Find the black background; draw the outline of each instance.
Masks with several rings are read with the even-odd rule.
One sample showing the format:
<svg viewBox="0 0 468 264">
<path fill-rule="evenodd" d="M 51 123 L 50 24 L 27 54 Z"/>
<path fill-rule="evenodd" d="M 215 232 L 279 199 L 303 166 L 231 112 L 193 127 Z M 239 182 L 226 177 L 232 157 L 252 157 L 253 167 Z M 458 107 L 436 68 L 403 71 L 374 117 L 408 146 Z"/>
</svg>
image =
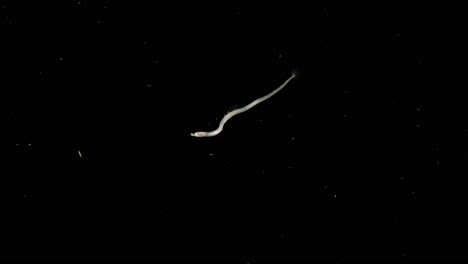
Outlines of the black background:
<svg viewBox="0 0 468 264">
<path fill-rule="evenodd" d="M 460 47 L 464 32 L 457 29 L 462 23 L 456 7 L 420 6 L 332 6 L 320 4 L 301 5 L 286 3 L 255 5 L 204 4 L 97 1 L 1 1 L 2 66 L 1 82 L 3 172 L 1 177 L 2 259 L 154 260 L 209 260 L 251 263 L 266 261 L 324 260 L 329 261 L 366 260 L 443 260 L 466 259 L 466 194 L 467 126 L 464 87 L 457 77 L 462 72 Z M 212 138 L 193 138 L 189 133 L 214 129 L 231 106 L 243 106 L 275 89 L 289 77 L 292 69 L 298 69 L 302 75 L 274 97 L 229 121 L 220 135 Z"/>
</svg>

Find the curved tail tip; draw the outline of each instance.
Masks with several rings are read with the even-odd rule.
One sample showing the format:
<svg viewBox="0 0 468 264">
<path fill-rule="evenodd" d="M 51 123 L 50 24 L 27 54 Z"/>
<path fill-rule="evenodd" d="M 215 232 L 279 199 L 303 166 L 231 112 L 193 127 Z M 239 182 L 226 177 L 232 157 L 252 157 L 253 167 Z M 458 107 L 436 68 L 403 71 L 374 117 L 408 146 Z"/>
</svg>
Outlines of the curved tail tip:
<svg viewBox="0 0 468 264">
<path fill-rule="evenodd" d="M 291 73 L 293 78 L 297 80 L 300 79 L 300 71 L 296 69 L 293 69 Z"/>
</svg>

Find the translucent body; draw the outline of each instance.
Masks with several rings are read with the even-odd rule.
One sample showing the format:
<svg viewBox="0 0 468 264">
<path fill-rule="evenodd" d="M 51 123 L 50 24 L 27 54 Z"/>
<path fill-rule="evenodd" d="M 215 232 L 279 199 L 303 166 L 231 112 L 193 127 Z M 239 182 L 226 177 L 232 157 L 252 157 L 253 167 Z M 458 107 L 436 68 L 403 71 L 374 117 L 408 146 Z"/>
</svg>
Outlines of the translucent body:
<svg viewBox="0 0 468 264">
<path fill-rule="evenodd" d="M 249 104 L 241 108 L 236 109 L 226 114 L 220 122 L 218 128 L 212 131 L 208 132 L 201 131 L 199 132 L 191 133 L 191 136 L 198 137 L 212 137 L 218 135 L 222 131 L 225 124 L 229 119 L 236 115 L 244 112 L 250 109 L 256 105 L 270 98 L 284 88 L 291 80 L 296 78 L 297 79 L 299 75 L 297 71 L 293 70 L 291 76 L 279 87 L 270 93 L 260 98 L 255 100 Z"/>
</svg>

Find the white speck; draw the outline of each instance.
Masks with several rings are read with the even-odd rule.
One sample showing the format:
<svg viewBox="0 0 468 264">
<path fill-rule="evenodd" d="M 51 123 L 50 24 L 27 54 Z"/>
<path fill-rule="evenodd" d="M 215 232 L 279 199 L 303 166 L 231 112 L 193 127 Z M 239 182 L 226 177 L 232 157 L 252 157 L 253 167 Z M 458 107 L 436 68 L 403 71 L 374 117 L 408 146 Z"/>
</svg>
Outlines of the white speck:
<svg viewBox="0 0 468 264">
<path fill-rule="evenodd" d="M 416 108 L 417 111 L 420 111 L 422 109 L 420 108 Z"/>
<path fill-rule="evenodd" d="M 99 24 L 102 22 L 99 20 L 96 22 Z"/>
<path fill-rule="evenodd" d="M 19 146 L 18 142 L 16 145 L 17 146 Z"/>
<path fill-rule="evenodd" d="M 441 163 L 438 161 L 436 161 L 436 164 L 439 165 Z"/>
<path fill-rule="evenodd" d="M 344 114 L 344 117 L 347 117 L 347 114 Z"/>
<path fill-rule="evenodd" d="M 76 3 L 79 5 L 82 3 L 79 1 Z"/>
<path fill-rule="evenodd" d="M 152 85 L 150 84 L 148 84 L 147 87 L 152 87 Z"/>
<path fill-rule="evenodd" d="M 334 196 L 335 199 L 337 197 L 335 193 Z"/>
<path fill-rule="evenodd" d="M 418 128 L 421 126 L 419 124 L 415 126 Z"/>
<path fill-rule="evenodd" d="M 329 187 L 326 185 L 323 187 L 326 189 Z"/>
<path fill-rule="evenodd" d="M 281 59 L 282 58 L 282 54 L 279 54 L 279 58 Z"/>
<path fill-rule="evenodd" d="M 295 137 L 291 137 L 291 140 L 294 141 L 295 139 Z"/>
<path fill-rule="evenodd" d="M 28 144 L 28 146 L 31 146 L 33 144 Z"/>
<path fill-rule="evenodd" d="M 260 119 L 257 121 L 262 122 L 262 120 Z"/>
<path fill-rule="evenodd" d="M 404 177 L 399 178 L 402 180 L 404 180 Z"/>
<path fill-rule="evenodd" d="M 82 158 L 82 155 L 80 151 L 78 150 L 79 157 Z"/>
<path fill-rule="evenodd" d="M 210 152 L 209 156 L 213 156 L 215 154 L 211 153 Z"/>
</svg>

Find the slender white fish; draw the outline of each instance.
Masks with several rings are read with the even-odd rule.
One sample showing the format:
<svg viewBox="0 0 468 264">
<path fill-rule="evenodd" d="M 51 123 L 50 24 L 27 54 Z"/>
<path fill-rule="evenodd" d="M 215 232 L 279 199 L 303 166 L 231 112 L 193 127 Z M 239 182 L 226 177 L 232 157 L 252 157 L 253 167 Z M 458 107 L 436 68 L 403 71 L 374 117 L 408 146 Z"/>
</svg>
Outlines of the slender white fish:
<svg viewBox="0 0 468 264">
<path fill-rule="evenodd" d="M 281 90 L 293 79 L 297 79 L 299 76 L 298 72 L 295 70 L 293 70 L 291 76 L 279 87 L 270 93 L 260 98 L 255 100 L 249 104 L 241 108 L 236 109 L 226 114 L 221 120 L 217 129 L 209 132 L 202 132 L 204 131 L 199 132 L 191 133 L 191 136 L 198 137 L 212 137 L 218 135 L 222 130 L 225 124 L 228 120 L 234 116 L 244 112 L 250 109 L 256 105 L 268 99 L 277 93 Z"/>
</svg>

